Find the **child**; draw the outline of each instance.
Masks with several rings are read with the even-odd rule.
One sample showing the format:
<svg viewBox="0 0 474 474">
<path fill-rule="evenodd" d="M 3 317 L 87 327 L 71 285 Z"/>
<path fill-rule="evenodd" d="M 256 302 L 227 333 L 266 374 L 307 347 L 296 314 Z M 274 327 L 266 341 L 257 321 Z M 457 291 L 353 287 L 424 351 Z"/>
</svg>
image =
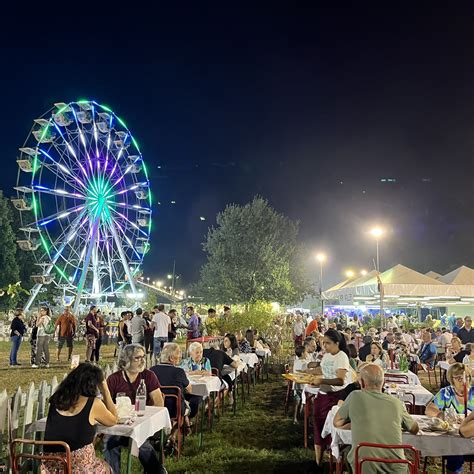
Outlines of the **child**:
<svg viewBox="0 0 474 474">
<path fill-rule="evenodd" d="M 293 366 L 293 372 L 301 371 L 306 370 L 308 362 L 307 357 L 306 346 L 298 345 L 295 349 L 295 358 Z M 298 413 L 301 413 L 302 408 L 302 397 L 304 386 L 301 384 L 296 384 L 295 382 L 293 389 L 294 388 L 295 405 L 294 410 L 294 424 L 297 424 L 298 420 Z"/>
</svg>

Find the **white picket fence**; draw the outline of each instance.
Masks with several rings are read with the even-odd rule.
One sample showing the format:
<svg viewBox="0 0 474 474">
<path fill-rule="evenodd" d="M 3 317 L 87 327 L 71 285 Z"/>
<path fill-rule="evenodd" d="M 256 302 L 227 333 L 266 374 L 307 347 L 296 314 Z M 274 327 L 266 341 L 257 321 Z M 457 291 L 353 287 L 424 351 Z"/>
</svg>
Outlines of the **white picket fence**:
<svg viewBox="0 0 474 474">
<path fill-rule="evenodd" d="M 13 438 L 27 438 L 31 439 L 34 434 L 28 433 L 28 429 L 32 423 L 47 416 L 49 404 L 48 399 L 55 391 L 59 384 L 58 379 L 55 375 L 50 382 L 44 381 L 40 382 L 37 388 L 32 381 L 25 392 L 19 387 L 11 398 L 9 397 L 5 388 L 0 394 L 0 459 L 8 457 L 8 427 L 7 414 L 8 404 L 10 404 L 12 414 L 11 419 L 13 434 Z M 113 366 L 107 365 L 104 370 L 104 376 L 107 377 L 117 370 L 115 363 Z M 68 375 L 64 373 L 62 380 Z"/>
</svg>

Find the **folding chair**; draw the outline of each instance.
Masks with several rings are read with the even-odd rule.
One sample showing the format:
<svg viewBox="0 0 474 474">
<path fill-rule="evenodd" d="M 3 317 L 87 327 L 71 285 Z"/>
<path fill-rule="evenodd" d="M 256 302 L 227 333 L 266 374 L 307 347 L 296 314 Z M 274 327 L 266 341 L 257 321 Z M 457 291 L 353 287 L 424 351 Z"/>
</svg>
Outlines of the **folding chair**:
<svg viewBox="0 0 474 474">
<path fill-rule="evenodd" d="M 396 374 L 386 373 L 384 379 L 386 384 L 387 383 L 388 383 L 409 384 L 409 380 L 407 375 L 401 374 Z"/>
<path fill-rule="evenodd" d="M 181 452 L 185 434 L 184 427 L 184 416 L 181 411 L 182 405 L 182 392 L 180 387 L 176 386 L 161 386 L 160 388 L 163 394 L 166 407 L 166 399 L 171 399 L 175 400 L 176 406 L 176 416 L 171 418 L 171 421 L 177 423 L 177 437 L 178 441 L 177 458 L 179 460 Z"/>
<path fill-rule="evenodd" d="M 418 474 L 419 464 L 419 453 L 412 445 L 387 445 L 375 443 L 370 443 L 362 442 L 357 445 L 355 452 L 355 474 L 362 474 L 362 468 L 364 463 L 368 462 L 372 462 L 380 464 L 404 464 L 408 466 L 410 474 Z M 413 454 L 413 460 L 403 459 L 391 459 L 380 457 L 360 457 L 359 450 L 363 447 L 367 447 L 385 449 L 402 449 L 411 451 Z"/>
</svg>

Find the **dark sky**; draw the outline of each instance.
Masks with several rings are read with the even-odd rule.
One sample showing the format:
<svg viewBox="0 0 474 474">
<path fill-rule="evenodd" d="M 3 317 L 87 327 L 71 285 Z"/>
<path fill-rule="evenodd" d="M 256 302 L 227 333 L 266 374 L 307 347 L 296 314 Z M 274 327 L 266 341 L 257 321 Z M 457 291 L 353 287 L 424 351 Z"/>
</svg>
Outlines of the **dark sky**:
<svg viewBox="0 0 474 474">
<path fill-rule="evenodd" d="M 91 13 L 52 18 L 48 9 L 46 18 L 4 17 L 0 48 L 2 169 L 0 187 L 8 193 L 16 182 L 16 150 L 23 142 L 33 121 L 56 102 L 90 98 L 109 106 L 124 119 L 139 142 L 151 175 L 155 209 L 152 248 L 145 261 L 145 274 L 157 279 L 170 272 L 174 258 L 184 282 L 194 281 L 204 258 L 200 245 L 217 212 L 231 202 L 246 203 L 256 194 L 264 196 L 276 209 L 301 222 L 301 238 L 312 251 L 325 250 L 330 257 L 326 274 L 328 282 L 336 282 L 345 267 L 370 269 L 375 247 L 365 231 L 373 223 L 381 223 L 391 230 L 381 245 L 381 269 L 399 262 L 420 270 L 446 272 L 463 263 L 474 267 L 473 243 L 474 221 L 473 175 L 474 123 L 474 5 L 468 2 L 436 8 L 432 4 L 382 7 L 334 8 L 253 8 L 217 9 L 215 5 L 199 2 L 200 7 L 134 12 L 132 4 L 125 12 Z M 381 182 L 386 178 L 396 179 L 395 183 Z"/>
</svg>

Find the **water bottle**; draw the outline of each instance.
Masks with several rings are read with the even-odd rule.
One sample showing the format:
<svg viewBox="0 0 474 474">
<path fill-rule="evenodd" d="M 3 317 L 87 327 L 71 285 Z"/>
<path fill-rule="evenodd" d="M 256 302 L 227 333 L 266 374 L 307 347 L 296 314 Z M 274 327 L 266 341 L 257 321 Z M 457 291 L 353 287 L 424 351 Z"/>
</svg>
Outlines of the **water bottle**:
<svg viewBox="0 0 474 474">
<path fill-rule="evenodd" d="M 138 416 L 144 416 L 145 412 L 147 396 L 147 392 L 145 384 L 145 381 L 142 379 L 140 383 L 136 392 L 135 401 L 135 410 Z"/>
</svg>

